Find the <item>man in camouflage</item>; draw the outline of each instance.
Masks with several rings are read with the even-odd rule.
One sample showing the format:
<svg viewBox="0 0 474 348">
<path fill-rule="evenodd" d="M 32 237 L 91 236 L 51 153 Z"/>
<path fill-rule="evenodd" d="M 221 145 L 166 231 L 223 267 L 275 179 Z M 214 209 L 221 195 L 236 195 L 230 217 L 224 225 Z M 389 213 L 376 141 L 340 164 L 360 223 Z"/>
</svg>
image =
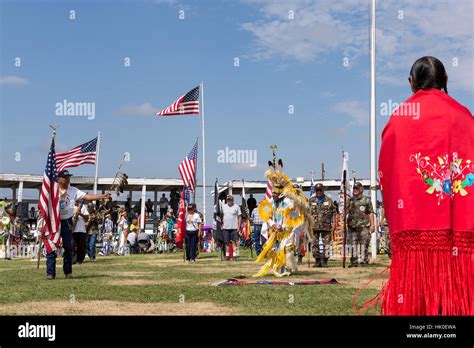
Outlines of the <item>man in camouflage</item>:
<svg viewBox="0 0 474 348">
<path fill-rule="evenodd" d="M 323 185 L 319 183 L 315 187 L 315 195 L 309 199 L 311 214 L 313 218 L 313 232 L 315 245 L 313 245 L 313 256 L 315 259 L 315 263 L 313 267 L 328 267 L 327 263 L 329 256 L 329 246 L 331 239 L 331 233 L 335 226 L 335 220 L 336 208 L 331 198 L 325 195 Z M 319 245 L 319 239 L 320 235 L 323 242 L 323 253 L 321 256 Z"/>
<path fill-rule="evenodd" d="M 350 200 L 347 211 L 348 213 L 347 221 L 349 230 L 349 243 L 351 250 L 350 267 L 356 267 L 359 265 L 368 265 L 369 255 L 368 250 L 371 239 L 371 233 L 374 232 L 374 212 L 370 198 L 363 196 L 363 185 L 358 181 L 354 186 L 353 191 L 353 195 Z"/>
</svg>

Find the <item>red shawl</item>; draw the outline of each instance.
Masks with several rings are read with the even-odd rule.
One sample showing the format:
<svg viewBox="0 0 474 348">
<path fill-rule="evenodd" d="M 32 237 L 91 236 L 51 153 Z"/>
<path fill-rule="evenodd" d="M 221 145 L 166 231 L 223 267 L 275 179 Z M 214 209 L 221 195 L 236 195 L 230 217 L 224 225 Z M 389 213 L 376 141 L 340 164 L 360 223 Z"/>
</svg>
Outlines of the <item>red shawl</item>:
<svg viewBox="0 0 474 348">
<path fill-rule="evenodd" d="M 379 162 L 379 176 L 392 247 L 392 258 L 389 281 L 380 294 L 382 298 L 382 313 L 386 315 L 474 315 L 474 119 L 470 111 L 445 93 L 436 89 L 418 91 L 395 111 L 383 131 Z"/>
</svg>

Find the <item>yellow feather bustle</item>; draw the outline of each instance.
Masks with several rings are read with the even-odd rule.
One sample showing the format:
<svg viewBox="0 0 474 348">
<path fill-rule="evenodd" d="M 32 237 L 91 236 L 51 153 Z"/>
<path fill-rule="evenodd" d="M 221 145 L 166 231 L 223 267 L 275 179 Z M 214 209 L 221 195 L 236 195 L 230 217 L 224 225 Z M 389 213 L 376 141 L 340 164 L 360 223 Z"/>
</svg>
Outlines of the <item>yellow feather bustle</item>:
<svg viewBox="0 0 474 348">
<path fill-rule="evenodd" d="M 273 208 L 271 203 L 266 199 L 263 199 L 258 208 L 258 212 L 260 217 L 263 221 L 268 221 L 271 217 L 273 212 Z"/>
</svg>

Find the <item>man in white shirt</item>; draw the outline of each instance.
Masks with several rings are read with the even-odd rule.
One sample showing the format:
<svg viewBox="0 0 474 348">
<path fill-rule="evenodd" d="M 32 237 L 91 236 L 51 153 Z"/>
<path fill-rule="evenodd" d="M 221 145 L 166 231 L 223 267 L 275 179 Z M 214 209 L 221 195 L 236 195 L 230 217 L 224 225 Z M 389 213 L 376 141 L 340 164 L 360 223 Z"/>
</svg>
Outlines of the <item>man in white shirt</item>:
<svg viewBox="0 0 474 348">
<path fill-rule="evenodd" d="M 89 216 L 87 205 L 80 201 L 76 201 L 75 213 L 73 217 L 73 247 L 73 264 L 82 264 L 85 258 L 86 250 L 86 239 L 87 235 L 86 230 L 86 223 L 88 222 Z"/>
<path fill-rule="evenodd" d="M 232 243 L 233 250 L 236 250 L 236 244 L 239 240 L 240 227 L 242 220 L 241 215 L 242 215 L 240 207 L 234 203 L 234 199 L 232 195 L 228 195 L 226 201 L 227 203 L 223 205 L 222 209 L 223 217 L 222 231 L 223 231 L 224 242 L 226 246 L 226 260 L 230 259 L 229 255 L 229 251 L 230 243 Z M 231 260 L 235 260 L 234 255 Z"/>
<path fill-rule="evenodd" d="M 72 176 L 66 169 L 58 173 L 60 220 L 60 232 L 64 251 L 63 254 L 63 270 L 66 278 L 68 279 L 72 278 L 72 241 L 73 219 L 75 202 L 81 199 L 88 201 L 91 201 L 110 198 L 110 192 L 102 195 L 93 195 L 87 194 L 70 185 L 70 176 Z M 46 263 L 47 279 L 54 279 L 56 275 L 56 251 L 46 254 Z"/>
<path fill-rule="evenodd" d="M 196 262 L 197 251 L 198 247 L 198 241 L 202 236 L 202 220 L 200 214 L 196 210 L 196 206 L 193 202 L 188 205 L 188 211 L 186 215 L 186 235 L 185 239 L 186 247 L 186 260 L 189 262 Z"/>
<path fill-rule="evenodd" d="M 162 194 L 162 196 L 160 199 L 159 206 L 160 204 L 160 219 L 161 221 L 166 214 L 167 214 L 168 206 L 169 202 L 165 195 L 166 194 Z"/>
</svg>

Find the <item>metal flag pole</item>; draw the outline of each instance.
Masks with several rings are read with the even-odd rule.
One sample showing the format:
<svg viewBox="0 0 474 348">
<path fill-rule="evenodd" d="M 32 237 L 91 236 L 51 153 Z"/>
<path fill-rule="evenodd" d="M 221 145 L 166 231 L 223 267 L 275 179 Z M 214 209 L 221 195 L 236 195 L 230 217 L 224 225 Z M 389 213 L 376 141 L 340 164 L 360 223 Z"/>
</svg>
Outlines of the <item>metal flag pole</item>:
<svg viewBox="0 0 474 348">
<path fill-rule="evenodd" d="M 196 199 L 197 181 L 197 171 L 198 155 L 199 151 L 198 150 L 199 146 L 197 146 L 196 149 L 196 167 L 194 171 L 194 180 L 195 186 L 193 192 L 193 198 L 192 203 L 196 203 Z M 198 143 L 199 138 L 197 136 L 196 141 L 197 145 Z"/>
<path fill-rule="evenodd" d="M 203 223 L 205 226 L 206 216 L 206 170 L 205 157 L 206 153 L 205 148 L 205 124 L 204 101 L 204 90 L 203 83 L 202 80 L 200 86 L 201 96 L 202 106 L 201 110 L 202 130 L 202 162 L 203 184 Z"/>
<path fill-rule="evenodd" d="M 96 158 L 95 172 L 94 185 L 93 189 L 94 195 L 97 194 L 98 178 L 99 157 L 100 147 L 100 130 L 98 133 L 97 139 Z"/>
<path fill-rule="evenodd" d="M 346 253 L 347 233 L 347 201 L 347 183 L 346 185 L 347 177 L 347 171 L 344 167 L 343 172 L 343 252 L 342 265 L 344 269 L 346 266 Z M 343 159 L 345 155 L 343 151 Z"/>
<path fill-rule="evenodd" d="M 375 76 L 376 72 L 375 68 L 376 64 L 376 58 L 375 54 L 376 50 L 376 0 L 371 0 L 370 13 L 371 22 L 370 37 L 370 157 L 371 161 L 370 170 L 370 186 L 371 200 L 374 212 L 376 211 L 377 205 L 377 185 L 376 181 L 377 169 L 376 162 L 377 158 L 376 145 L 376 93 Z M 372 233 L 371 241 L 372 249 L 372 259 L 376 259 L 377 252 L 376 247 L 376 235 L 377 217 L 374 213 L 374 233 Z"/>
</svg>

